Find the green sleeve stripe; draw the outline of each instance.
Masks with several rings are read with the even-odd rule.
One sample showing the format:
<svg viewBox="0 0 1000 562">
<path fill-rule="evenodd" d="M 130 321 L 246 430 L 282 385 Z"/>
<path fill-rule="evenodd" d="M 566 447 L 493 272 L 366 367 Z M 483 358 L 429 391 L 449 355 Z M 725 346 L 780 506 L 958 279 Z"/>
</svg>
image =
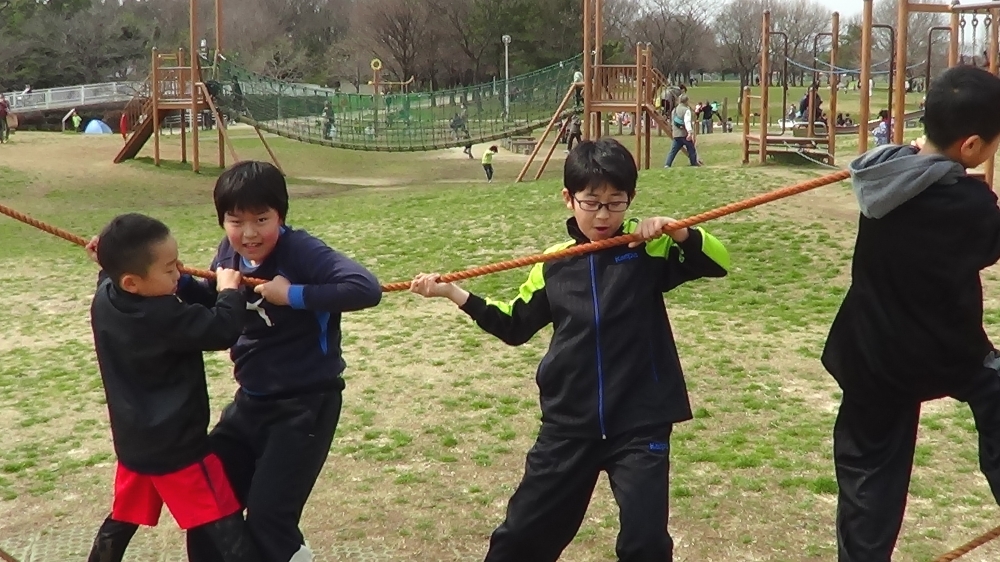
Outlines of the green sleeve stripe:
<svg viewBox="0 0 1000 562">
<path fill-rule="evenodd" d="M 536 263 L 529 272 L 528 279 L 520 286 L 518 297 L 509 302 L 502 302 L 487 298 L 486 301 L 488 305 L 495 307 L 508 316 L 513 316 L 513 309 L 517 302 L 520 301 L 526 304 L 530 301 L 534 294 L 544 288 L 545 282 L 543 271 L 543 263 Z M 546 249 L 544 253 L 550 253 L 567 248 L 573 245 L 574 241 L 569 241 L 552 246 Z"/>
<path fill-rule="evenodd" d="M 698 228 L 702 236 L 702 252 L 724 269 L 728 271 L 731 265 L 730 254 L 723 244 L 717 238 L 700 228 Z"/>
</svg>

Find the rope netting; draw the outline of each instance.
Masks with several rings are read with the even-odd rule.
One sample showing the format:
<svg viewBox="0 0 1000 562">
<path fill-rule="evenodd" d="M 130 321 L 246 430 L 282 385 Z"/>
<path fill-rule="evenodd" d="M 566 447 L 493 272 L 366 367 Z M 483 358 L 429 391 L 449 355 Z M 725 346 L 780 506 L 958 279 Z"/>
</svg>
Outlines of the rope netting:
<svg viewBox="0 0 1000 562">
<path fill-rule="evenodd" d="M 839 171 L 801 182 L 716 208 L 666 225 L 662 231 L 668 232 L 695 225 L 834 183 L 848 179 L 851 174 L 846 170 Z M 638 235 L 632 234 L 574 246 L 556 252 L 532 255 L 451 273 L 441 276 L 443 282 L 457 281 L 527 266 L 532 264 L 585 254 L 642 240 Z M 0 203 L 0 213 L 80 246 L 86 246 L 88 241 L 84 238 L 26 215 Z M 979 547 L 1000 537 L 1000 525 L 963 545 L 936 558 L 933 562 L 952 562 Z M 382 285 L 383 292 L 405 291 L 410 288 L 410 280 Z M 208 279 L 214 279 L 214 272 L 186 267 L 181 267 L 182 272 Z M 249 285 L 261 285 L 265 280 L 245 277 L 243 281 Z M 10 555 L 0 550 L 0 560 L 16 562 Z"/>
<path fill-rule="evenodd" d="M 582 57 L 578 56 L 530 73 L 467 87 L 429 92 L 403 92 L 400 85 L 383 85 L 381 95 L 348 93 L 318 86 L 276 80 L 247 70 L 225 60 L 218 61 L 214 79 L 206 83 L 223 113 L 272 133 L 305 142 L 355 150 L 394 151 L 426 151 L 490 141 L 525 134 L 547 124 L 572 84 L 575 71 L 579 70 Z M 509 110 L 505 110 L 509 92 Z"/>
</svg>

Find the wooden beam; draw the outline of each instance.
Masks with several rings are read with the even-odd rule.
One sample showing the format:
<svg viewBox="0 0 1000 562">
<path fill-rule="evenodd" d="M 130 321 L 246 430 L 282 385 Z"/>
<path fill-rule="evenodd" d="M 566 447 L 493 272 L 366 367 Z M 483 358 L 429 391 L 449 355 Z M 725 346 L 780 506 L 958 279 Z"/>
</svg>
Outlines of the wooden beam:
<svg viewBox="0 0 1000 562">
<path fill-rule="evenodd" d="M 873 6 L 873 0 L 864 0 L 861 32 L 861 39 L 860 84 L 861 88 L 859 125 L 858 130 L 859 154 L 867 153 L 869 132 L 866 124 L 870 119 L 870 97 L 869 82 L 871 78 Z"/>
<path fill-rule="evenodd" d="M 537 141 L 533 150 L 514 182 L 518 183 L 522 181 L 534 159 L 540 151 L 542 145 L 554 126 L 555 122 L 562 114 L 565 108 L 575 91 L 574 85 L 571 85 L 568 89 L 566 94 L 544 130 L 541 138 Z"/>
<path fill-rule="evenodd" d="M 950 9 L 944 10 L 946 12 L 959 13 L 976 12 L 974 11 L 990 10 L 1000 8 L 1000 1 L 993 1 L 991 2 L 983 2 L 964 4 L 958 4 L 957 2 L 948 7 Z"/>
<path fill-rule="evenodd" d="M 839 39 L 839 30 L 840 20 L 839 13 L 835 11 L 832 15 L 832 45 L 830 53 L 830 91 L 829 110 L 827 120 L 827 126 L 829 141 L 830 165 L 834 164 L 836 143 L 836 126 L 835 117 L 837 114 L 837 98 L 839 82 L 839 76 L 836 71 L 836 64 L 838 63 Z M 833 122 L 833 126 L 829 125 Z"/>
<path fill-rule="evenodd" d="M 762 21 L 761 71 L 760 81 L 761 91 L 761 112 L 760 135 L 762 139 L 767 138 L 768 120 L 768 110 L 770 67 L 770 41 L 771 19 L 770 11 L 764 11 Z M 766 162 L 767 154 L 766 142 L 762 142 L 759 147 L 759 160 L 762 165 Z"/>
<path fill-rule="evenodd" d="M 925 13 L 950 13 L 953 9 L 947 4 L 935 4 L 919 2 L 913 2 L 901 1 L 899 4 L 906 7 L 908 12 Z"/>
<path fill-rule="evenodd" d="M 900 0 L 897 11 L 896 40 L 896 57 L 893 81 L 894 92 L 892 122 L 892 129 L 891 142 L 902 145 L 904 130 L 903 113 L 905 113 L 906 77 L 909 15 L 910 2 Z"/>
</svg>

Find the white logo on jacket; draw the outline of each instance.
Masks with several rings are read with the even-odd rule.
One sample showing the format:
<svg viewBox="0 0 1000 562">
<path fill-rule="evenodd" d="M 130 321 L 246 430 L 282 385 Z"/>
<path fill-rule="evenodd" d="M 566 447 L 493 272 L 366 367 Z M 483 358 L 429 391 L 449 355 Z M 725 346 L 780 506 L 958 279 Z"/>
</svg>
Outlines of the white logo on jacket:
<svg viewBox="0 0 1000 562">
<path fill-rule="evenodd" d="M 262 297 L 255 302 L 247 302 L 246 308 L 247 310 L 256 312 L 264 321 L 268 327 L 273 327 L 273 324 L 271 320 L 268 316 L 266 311 L 261 306 L 264 300 Z"/>
</svg>

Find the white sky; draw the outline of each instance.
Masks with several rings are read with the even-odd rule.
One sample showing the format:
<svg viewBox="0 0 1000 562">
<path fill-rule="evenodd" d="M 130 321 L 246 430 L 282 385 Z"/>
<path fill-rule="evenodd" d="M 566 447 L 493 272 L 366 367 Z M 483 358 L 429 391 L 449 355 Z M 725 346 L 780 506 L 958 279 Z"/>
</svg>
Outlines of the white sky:
<svg viewBox="0 0 1000 562">
<path fill-rule="evenodd" d="M 818 0 L 820 4 L 824 5 L 832 11 L 836 11 L 840 13 L 841 21 L 853 15 L 861 13 L 863 6 L 863 0 Z"/>
</svg>

